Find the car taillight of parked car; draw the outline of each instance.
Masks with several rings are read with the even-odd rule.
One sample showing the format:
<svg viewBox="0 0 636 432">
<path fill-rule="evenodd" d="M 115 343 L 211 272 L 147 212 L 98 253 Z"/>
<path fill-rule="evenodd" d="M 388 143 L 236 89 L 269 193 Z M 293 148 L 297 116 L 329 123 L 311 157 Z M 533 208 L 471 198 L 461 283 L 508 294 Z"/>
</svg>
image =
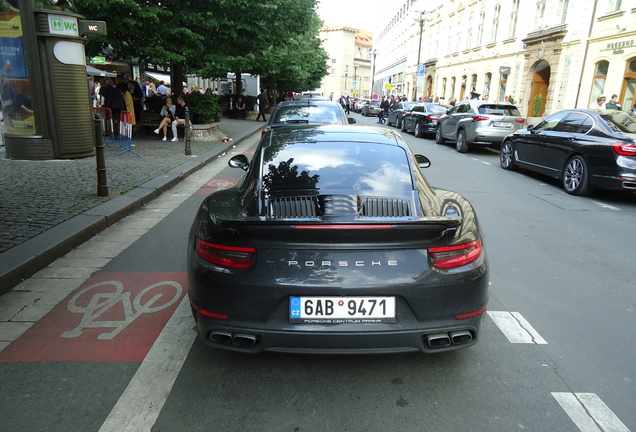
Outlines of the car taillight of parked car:
<svg viewBox="0 0 636 432">
<path fill-rule="evenodd" d="M 615 153 L 622 156 L 636 156 L 636 144 L 624 143 L 617 142 L 612 144 L 612 147 Z"/>
<path fill-rule="evenodd" d="M 432 259 L 432 265 L 439 269 L 446 269 L 458 267 L 471 263 L 478 259 L 482 252 L 483 247 L 481 238 L 477 240 L 469 243 L 458 245 L 429 248 L 429 253 Z"/>
<path fill-rule="evenodd" d="M 473 118 L 473 121 L 485 121 L 489 120 L 489 117 L 479 116 L 477 116 Z"/>
<path fill-rule="evenodd" d="M 519 123 L 524 123 L 525 121 L 525 119 L 516 119 L 516 122 Z"/>
<path fill-rule="evenodd" d="M 425 119 L 430 120 L 438 120 L 439 118 L 439 116 L 434 116 L 430 115 L 425 117 L 427 118 Z"/>
<path fill-rule="evenodd" d="M 199 256 L 206 261 L 219 266 L 240 269 L 250 268 L 253 264 L 253 257 L 256 251 L 255 248 L 247 247 L 240 247 L 220 245 L 208 242 L 196 237 L 196 251 Z"/>
</svg>

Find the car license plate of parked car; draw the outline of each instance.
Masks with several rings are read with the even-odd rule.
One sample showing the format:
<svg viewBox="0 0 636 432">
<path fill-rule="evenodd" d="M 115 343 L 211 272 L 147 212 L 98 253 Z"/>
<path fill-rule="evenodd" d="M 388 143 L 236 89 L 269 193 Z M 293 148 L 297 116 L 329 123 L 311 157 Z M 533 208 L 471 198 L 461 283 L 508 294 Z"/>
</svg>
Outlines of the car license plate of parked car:
<svg viewBox="0 0 636 432">
<path fill-rule="evenodd" d="M 295 323 L 395 323 L 396 309 L 395 297 L 290 297 L 290 322 Z"/>
<path fill-rule="evenodd" d="M 497 127 L 512 128 L 512 124 L 509 122 L 493 122 L 493 126 Z"/>
</svg>

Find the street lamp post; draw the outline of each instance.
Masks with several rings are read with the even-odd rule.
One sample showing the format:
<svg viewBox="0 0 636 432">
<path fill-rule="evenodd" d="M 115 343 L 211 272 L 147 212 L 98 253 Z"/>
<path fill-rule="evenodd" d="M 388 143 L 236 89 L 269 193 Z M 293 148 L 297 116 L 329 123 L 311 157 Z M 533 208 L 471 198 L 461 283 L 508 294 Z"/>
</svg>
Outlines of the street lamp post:
<svg viewBox="0 0 636 432">
<path fill-rule="evenodd" d="M 349 67 L 347 64 L 345 67 L 344 75 L 345 73 L 344 90 L 343 94 L 347 94 L 347 80 Z"/>
<path fill-rule="evenodd" d="M 423 28 L 425 17 L 427 13 L 426 11 L 415 11 L 415 13 L 419 15 L 414 16 L 414 20 L 419 21 L 420 27 L 420 35 L 419 40 L 417 60 L 416 71 L 416 79 L 417 81 L 418 76 L 421 58 L 421 48 L 422 42 Z M 419 83 L 416 81 L 415 101 L 419 100 L 418 99 L 418 95 Z"/>
<path fill-rule="evenodd" d="M 376 57 L 378 53 L 377 49 L 372 50 L 373 59 L 372 72 L 371 89 L 371 93 L 370 97 L 373 97 L 374 92 L 375 80 Z"/>
</svg>

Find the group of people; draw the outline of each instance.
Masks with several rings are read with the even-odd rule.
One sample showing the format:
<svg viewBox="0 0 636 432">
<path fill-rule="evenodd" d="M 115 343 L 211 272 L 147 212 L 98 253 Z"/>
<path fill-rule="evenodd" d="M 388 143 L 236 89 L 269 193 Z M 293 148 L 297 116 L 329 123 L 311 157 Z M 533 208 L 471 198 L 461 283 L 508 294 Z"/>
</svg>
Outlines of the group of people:
<svg viewBox="0 0 636 432">
<path fill-rule="evenodd" d="M 140 119 L 143 111 L 144 94 L 141 86 L 139 80 L 133 80 L 126 76 L 122 75 L 117 75 L 114 81 L 110 78 L 102 77 L 92 82 L 90 88 L 90 92 L 94 107 L 101 107 L 108 108 L 112 114 L 112 119 L 115 126 L 118 125 L 122 111 L 128 111 L 130 114 L 127 121 L 132 124 L 136 124 L 137 119 Z M 106 130 L 107 134 L 111 134 L 111 130 Z M 107 128 L 110 129 L 110 125 L 107 121 Z M 119 128 L 115 127 L 115 135 Z"/>
<path fill-rule="evenodd" d="M 598 96 L 597 101 L 592 103 L 589 108 L 595 110 L 613 109 L 614 110 L 622 110 L 622 106 L 618 101 L 618 94 L 613 94 L 609 102 L 607 102 L 607 98 L 602 95 Z M 635 107 L 636 109 L 636 104 Z"/>
<path fill-rule="evenodd" d="M 245 120 L 246 118 L 246 105 L 242 96 L 239 96 L 235 102 L 234 97 L 230 95 L 226 108 L 229 118 L 236 119 L 240 116 Z M 256 106 L 254 107 L 259 113 L 256 119 L 258 122 L 262 116 L 264 122 L 266 121 L 265 112 L 269 105 L 269 102 L 264 88 L 256 98 Z"/>
<path fill-rule="evenodd" d="M 177 99 L 177 104 L 173 106 L 172 98 L 169 96 L 166 97 L 166 105 L 161 108 L 160 115 L 162 119 L 158 128 L 154 130 L 155 135 L 163 132 L 163 136 L 162 141 L 167 141 L 168 127 L 169 125 L 172 131 L 173 137 L 171 141 L 174 142 L 178 141 L 177 127 L 180 125 L 185 125 L 186 119 L 186 104 L 183 96 L 179 96 Z"/>
</svg>

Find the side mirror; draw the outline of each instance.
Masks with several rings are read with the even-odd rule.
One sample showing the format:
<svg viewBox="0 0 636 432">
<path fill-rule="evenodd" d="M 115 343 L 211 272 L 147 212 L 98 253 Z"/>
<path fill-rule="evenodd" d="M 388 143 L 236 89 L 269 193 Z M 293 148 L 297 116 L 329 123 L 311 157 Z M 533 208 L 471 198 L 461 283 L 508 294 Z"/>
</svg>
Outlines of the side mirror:
<svg viewBox="0 0 636 432">
<path fill-rule="evenodd" d="M 420 168 L 427 168 L 431 166 L 431 164 L 430 160 L 426 157 L 422 155 L 416 153 L 415 158 Z"/>
<path fill-rule="evenodd" d="M 526 129 L 527 129 L 527 131 L 532 133 L 533 130 L 535 126 L 533 125 L 528 125 Z"/>
<path fill-rule="evenodd" d="M 356 123 L 356 119 L 354 118 L 349 117 L 347 118 L 348 124 L 352 124 Z"/>
<path fill-rule="evenodd" d="M 245 155 L 241 154 L 239 155 L 234 156 L 228 161 L 228 165 L 232 168 L 240 168 L 246 171 L 248 170 L 249 164 L 248 158 Z"/>
</svg>

